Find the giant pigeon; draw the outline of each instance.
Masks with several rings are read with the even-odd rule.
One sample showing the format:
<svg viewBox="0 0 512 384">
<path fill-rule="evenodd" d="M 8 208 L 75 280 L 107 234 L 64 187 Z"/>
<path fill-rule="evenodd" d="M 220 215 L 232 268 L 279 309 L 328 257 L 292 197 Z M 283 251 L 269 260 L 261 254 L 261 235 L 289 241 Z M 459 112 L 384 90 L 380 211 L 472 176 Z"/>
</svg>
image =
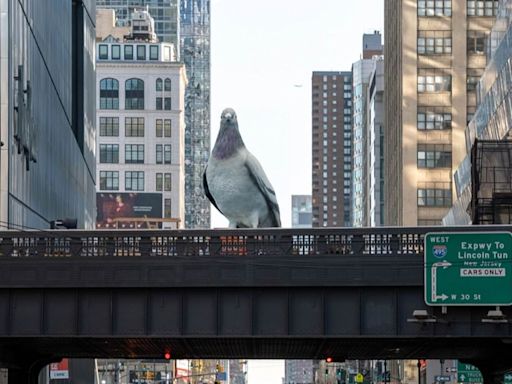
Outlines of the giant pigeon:
<svg viewBox="0 0 512 384">
<path fill-rule="evenodd" d="M 274 190 L 257 159 L 249 152 L 245 146 L 239 131 L 236 113 L 233 109 L 227 108 L 222 112 L 220 130 L 203 176 L 203 184 L 206 195 L 211 202 L 229 221 L 229 228 L 281 227 L 279 208 Z"/>
</svg>

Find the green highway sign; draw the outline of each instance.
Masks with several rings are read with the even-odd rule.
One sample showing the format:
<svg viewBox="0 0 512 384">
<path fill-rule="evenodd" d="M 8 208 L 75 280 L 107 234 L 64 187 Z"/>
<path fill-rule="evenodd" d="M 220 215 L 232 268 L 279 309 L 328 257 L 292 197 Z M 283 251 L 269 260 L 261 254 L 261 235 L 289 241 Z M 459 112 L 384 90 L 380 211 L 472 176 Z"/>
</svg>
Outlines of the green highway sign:
<svg viewBox="0 0 512 384">
<path fill-rule="evenodd" d="M 471 383 L 469 384 L 483 383 L 483 377 L 481 373 L 478 368 L 472 365 L 463 363 L 459 361 L 457 365 L 457 372 L 458 370 L 457 379 L 457 383 Z M 506 384 L 512 384 L 512 373 L 505 373 L 503 377 L 504 378 L 503 383 Z"/>
<path fill-rule="evenodd" d="M 468 364 L 458 362 L 458 368 L 457 379 L 458 383 L 483 383 L 483 378 L 480 371 L 475 366 Z"/>
<path fill-rule="evenodd" d="M 475 232 L 457 233 L 440 232 L 425 234 L 424 261 L 424 291 L 426 304 L 431 306 L 464 305 L 512 305 L 512 234 L 507 232 Z"/>
</svg>

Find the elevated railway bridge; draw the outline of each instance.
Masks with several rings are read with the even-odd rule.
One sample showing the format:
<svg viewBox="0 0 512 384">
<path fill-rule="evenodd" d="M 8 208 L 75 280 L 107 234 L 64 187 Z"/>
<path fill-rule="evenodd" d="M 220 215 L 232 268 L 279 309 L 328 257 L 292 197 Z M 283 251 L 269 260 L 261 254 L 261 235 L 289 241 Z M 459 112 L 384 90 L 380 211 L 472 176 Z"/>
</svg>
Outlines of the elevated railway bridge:
<svg viewBox="0 0 512 384">
<path fill-rule="evenodd" d="M 424 299 L 424 235 L 429 232 L 510 232 L 511 226 L 474 226 L 460 228 L 435 227 L 355 229 L 351 228 L 224 230 L 8 231 L 0 232 L 0 363 L 9 369 L 9 383 L 34 383 L 36 375 L 42 366 L 65 357 L 84 358 L 161 358 L 167 351 L 175 358 L 245 358 L 322 359 L 329 356 L 335 359 L 404 359 L 455 358 L 479 366 L 486 382 L 499 382 L 503 372 L 512 368 L 512 312 L 509 306 L 501 307 L 500 319 L 488 319 L 489 306 L 428 307 Z"/>
</svg>

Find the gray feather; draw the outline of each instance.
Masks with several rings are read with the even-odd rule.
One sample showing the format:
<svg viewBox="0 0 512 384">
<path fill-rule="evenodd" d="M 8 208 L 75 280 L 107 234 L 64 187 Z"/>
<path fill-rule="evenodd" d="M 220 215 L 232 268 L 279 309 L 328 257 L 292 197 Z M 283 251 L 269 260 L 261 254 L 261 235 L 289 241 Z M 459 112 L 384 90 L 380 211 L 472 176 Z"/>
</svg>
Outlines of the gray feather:
<svg viewBox="0 0 512 384">
<path fill-rule="evenodd" d="M 205 193 L 214 206 L 230 221 L 230 227 L 277 227 L 281 225 L 280 220 L 279 208 L 274 190 L 257 159 L 246 149 L 238 129 L 238 124 L 235 111 L 228 108 L 223 111 L 221 119 L 221 128 L 204 174 L 204 183 Z"/>
</svg>

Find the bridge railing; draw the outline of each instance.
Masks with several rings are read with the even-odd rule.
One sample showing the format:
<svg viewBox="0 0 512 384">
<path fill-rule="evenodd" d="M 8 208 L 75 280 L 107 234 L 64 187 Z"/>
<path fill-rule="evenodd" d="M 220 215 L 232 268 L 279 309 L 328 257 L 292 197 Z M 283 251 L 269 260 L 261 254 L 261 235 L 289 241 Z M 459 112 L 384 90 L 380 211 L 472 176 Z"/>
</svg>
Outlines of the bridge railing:
<svg viewBox="0 0 512 384">
<path fill-rule="evenodd" d="M 390 227 L 368 228 L 323 228 L 291 229 L 245 229 L 229 230 L 225 229 L 203 230 L 107 230 L 85 231 L 80 230 L 28 231 L 0 231 L 0 261 L 5 258 L 35 258 L 116 257 L 179 257 L 238 256 L 280 256 L 351 255 L 423 255 L 424 235 L 429 232 L 457 232 L 510 231 L 512 226 L 471 226 L 469 227 L 410 227 L 406 228 Z"/>
</svg>

